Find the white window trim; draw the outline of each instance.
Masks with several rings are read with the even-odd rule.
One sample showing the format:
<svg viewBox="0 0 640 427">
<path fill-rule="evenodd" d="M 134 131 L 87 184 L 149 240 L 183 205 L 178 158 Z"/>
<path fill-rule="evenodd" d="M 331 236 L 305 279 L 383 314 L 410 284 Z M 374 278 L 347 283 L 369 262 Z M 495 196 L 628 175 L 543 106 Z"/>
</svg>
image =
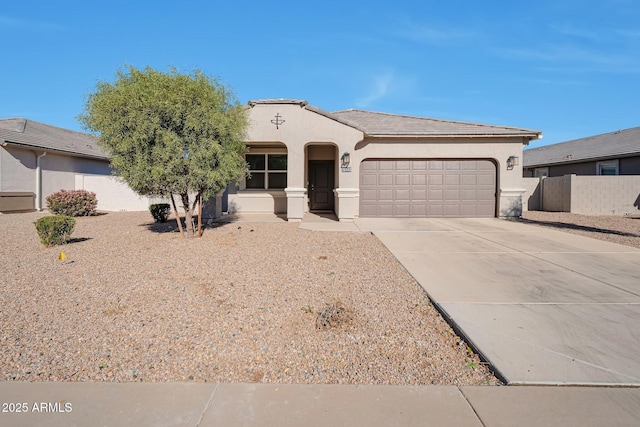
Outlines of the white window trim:
<svg viewBox="0 0 640 427">
<path fill-rule="evenodd" d="M 602 168 L 605 167 L 611 167 L 611 166 L 615 167 L 615 175 L 619 175 L 619 160 L 617 159 L 613 159 L 615 160 L 599 161 L 596 164 L 596 175 L 602 175 Z"/>
</svg>

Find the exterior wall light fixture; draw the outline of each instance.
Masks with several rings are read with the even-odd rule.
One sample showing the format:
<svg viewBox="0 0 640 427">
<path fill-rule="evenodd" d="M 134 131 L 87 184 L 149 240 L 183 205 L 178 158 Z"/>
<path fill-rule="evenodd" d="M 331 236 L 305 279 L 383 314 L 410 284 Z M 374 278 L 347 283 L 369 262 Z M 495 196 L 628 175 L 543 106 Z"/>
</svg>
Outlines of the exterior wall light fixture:
<svg viewBox="0 0 640 427">
<path fill-rule="evenodd" d="M 344 152 L 341 158 L 341 165 L 344 169 L 345 168 L 349 167 L 350 163 L 350 153 L 348 152 Z"/>
<path fill-rule="evenodd" d="M 511 170 L 512 169 L 517 165 L 519 164 L 519 157 L 514 155 L 513 155 L 508 158 L 506 163 L 507 167 L 507 169 Z"/>
</svg>

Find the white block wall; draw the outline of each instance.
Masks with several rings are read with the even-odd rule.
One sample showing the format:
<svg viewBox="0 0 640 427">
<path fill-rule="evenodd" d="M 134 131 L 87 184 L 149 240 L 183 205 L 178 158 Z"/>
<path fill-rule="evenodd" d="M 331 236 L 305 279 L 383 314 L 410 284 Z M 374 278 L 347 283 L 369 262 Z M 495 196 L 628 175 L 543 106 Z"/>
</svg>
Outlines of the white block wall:
<svg viewBox="0 0 640 427">
<path fill-rule="evenodd" d="M 96 197 L 98 201 L 98 210 L 107 211 L 147 211 L 150 204 L 162 202 L 158 199 L 140 196 L 131 189 L 127 184 L 120 181 L 114 176 L 79 174 L 75 174 L 75 190 L 86 190 L 96 193 Z"/>
</svg>

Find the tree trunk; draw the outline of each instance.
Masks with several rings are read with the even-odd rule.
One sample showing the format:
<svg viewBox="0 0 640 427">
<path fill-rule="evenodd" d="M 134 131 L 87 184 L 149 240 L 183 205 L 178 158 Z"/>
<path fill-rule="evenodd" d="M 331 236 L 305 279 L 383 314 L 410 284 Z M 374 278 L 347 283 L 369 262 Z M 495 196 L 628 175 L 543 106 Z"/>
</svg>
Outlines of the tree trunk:
<svg viewBox="0 0 640 427">
<path fill-rule="evenodd" d="M 189 238 L 193 237 L 194 233 L 193 215 L 193 211 L 191 208 L 189 201 L 189 197 L 188 193 L 182 193 L 181 196 L 183 204 L 183 207 L 185 211 L 186 233 L 186 237 Z"/>
<path fill-rule="evenodd" d="M 184 236 L 183 228 L 182 227 L 180 215 L 177 208 L 174 198 L 172 193 L 170 193 L 170 196 L 173 207 L 175 213 L 176 219 L 181 236 L 185 237 Z"/>
<path fill-rule="evenodd" d="M 199 193 L 198 198 L 198 237 L 202 237 L 202 193 Z"/>
</svg>

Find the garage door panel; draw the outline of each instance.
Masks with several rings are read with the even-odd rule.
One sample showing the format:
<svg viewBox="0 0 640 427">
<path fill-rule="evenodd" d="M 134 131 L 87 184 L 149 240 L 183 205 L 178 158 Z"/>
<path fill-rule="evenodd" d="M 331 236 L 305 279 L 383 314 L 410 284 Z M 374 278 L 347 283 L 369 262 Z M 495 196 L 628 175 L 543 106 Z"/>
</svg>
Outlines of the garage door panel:
<svg viewBox="0 0 640 427">
<path fill-rule="evenodd" d="M 377 171 L 378 167 L 378 163 L 376 162 L 369 161 L 365 161 L 361 163 L 360 168 L 361 172 L 364 171 Z"/>
<path fill-rule="evenodd" d="M 429 170 L 437 171 L 441 171 L 444 170 L 444 161 L 440 160 L 430 160 L 428 164 L 429 164 Z"/>
<path fill-rule="evenodd" d="M 445 204 L 444 207 L 444 212 L 443 216 L 446 217 L 459 217 L 460 215 L 460 205 L 458 204 Z"/>
<path fill-rule="evenodd" d="M 363 174 L 361 177 L 361 184 L 366 187 L 373 186 L 375 185 L 377 180 L 377 176 L 373 174 Z"/>
<path fill-rule="evenodd" d="M 392 174 L 379 174 L 378 177 L 378 185 L 381 186 L 392 186 L 393 184 L 393 179 L 394 175 Z"/>
<path fill-rule="evenodd" d="M 462 190 L 460 196 L 460 200 L 463 201 L 468 201 L 473 202 L 477 201 L 477 192 L 474 190 Z"/>
<path fill-rule="evenodd" d="M 485 186 L 489 186 L 493 188 L 495 184 L 495 175 L 481 174 L 479 175 L 478 176 L 478 185 Z"/>
<path fill-rule="evenodd" d="M 411 200 L 417 203 L 420 202 L 425 201 L 426 203 L 427 197 L 427 191 L 423 189 L 411 189 Z"/>
<path fill-rule="evenodd" d="M 395 170 L 401 171 L 399 170 L 404 170 L 406 171 L 411 170 L 411 165 L 412 161 L 408 160 L 398 160 L 400 161 L 396 161 Z"/>
<path fill-rule="evenodd" d="M 405 201 L 411 200 L 410 195 L 410 190 L 408 189 L 396 189 L 395 194 L 394 200 L 397 201 Z"/>
<path fill-rule="evenodd" d="M 488 160 L 479 160 L 481 161 L 477 161 L 477 170 L 479 171 L 483 171 L 490 172 L 491 175 L 495 175 L 495 164 L 492 162 Z"/>
<path fill-rule="evenodd" d="M 408 174 L 406 174 L 402 173 L 404 174 L 399 174 L 395 175 L 395 184 L 396 186 L 403 185 L 407 186 L 410 185 L 411 181 L 411 176 Z"/>
<path fill-rule="evenodd" d="M 495 164 L 488 160 L 446 159 L 400 159 L 398 160 L 366 160 L 362 162 L 360 170 L 360 216 L 381 217 L 495 217 L 496 195 L 496 171 Z"/>
<path fill-rule="evenodd" d="M 378 200 L 383 202 L 386 201 L 392 202 L 394 198 L 393 197 L 393 190 L 391 189 L 387 189 L 383 190 L 379 190 L 377 193 L 378 197 Z"/>
<path fill-rule="evenodd" d="M 427 182 L 427 175 L 421 174 L 415 174 L 411 176 L 411 185 L 416 186 L 424 186 Z"/>
<path fill-rule="evenodd" d="M 376 202 L 378 199 L 377 195 L 377 191 L 374 189 L 362 189 L 360 192 L 360 200 L 364 202 Z"/>
<path fill-rule="evenodd" d="M 428 161 L 426 160 L 413 160 L 412 163 L 412 170 L 417 171 L 426 171 L 428 168 Z"/>
<path fill-rule="evenodd" d="M 428 184 L 431 185 L 439 186 L 444 184 L 444 175 L 442 174 L 437 173 L 435 174 L 430 174 L 428 177 Z"/>
<path fill-rule="evenodd" d="M 428 212 L 426 203 L 424 204 L 413 203 L 410 207 L 410 216 L 413 217 L 426 217 Z"/>
<path fill-rule="evenodd" d="M 376 168 L 380 171 L 393 170 L 395 169 L 395 161 L 389 160 L 386 161 L 382 160 L 383 161 L 378 161 L 378 168 Z"/>
<path fill-rule="evenodd" d="M 444 199 L 444 190 L 440 189 L 435 190 L 430 188 L 428 192 L 428 200 L 431 201 L 443 201 Z"/>
<path fill-rule="evenodd" d="M 475 175 L 467 174 L 463 174 L 462 177 L 462 184 L 465 185 L 473 185 L 473 186 L 477 185 L 478 180 L 478 176 L 474 174 Z"/>
<path fill-rule="evenodd" d="M 456 170 L 456 171 L 460 170 L 461 166 L 461 162 L 456 160 L 445 161 L 445 170 L 449 171 Z"/>
<path fill-rule="evenodd" d="M 410 217 L 411 209 L 411 204 L 396 203 L 394 212 L 394 216 L 399 217 L 397 216 L 404 217 Z"/>
<path fill-rule="evenodd" d="M 460 185 L 460 176 L 456 174 L 449 174 L 445 176 L 445 185 L 452 185 L 456 186 Z"/>
<path fill-rule="evenodd" d="M 460 190 L 458 189 L 446 189 L 444 192 L 444 198 L 448 201 L 459 201 L 460 199 Z"/>
<path fill-rule="evenodd" d="M 378 207 L 378 216 L 389 217 L 393 216 L 393 205 L 391 204 L 380 204 Z"/>
</svg>

